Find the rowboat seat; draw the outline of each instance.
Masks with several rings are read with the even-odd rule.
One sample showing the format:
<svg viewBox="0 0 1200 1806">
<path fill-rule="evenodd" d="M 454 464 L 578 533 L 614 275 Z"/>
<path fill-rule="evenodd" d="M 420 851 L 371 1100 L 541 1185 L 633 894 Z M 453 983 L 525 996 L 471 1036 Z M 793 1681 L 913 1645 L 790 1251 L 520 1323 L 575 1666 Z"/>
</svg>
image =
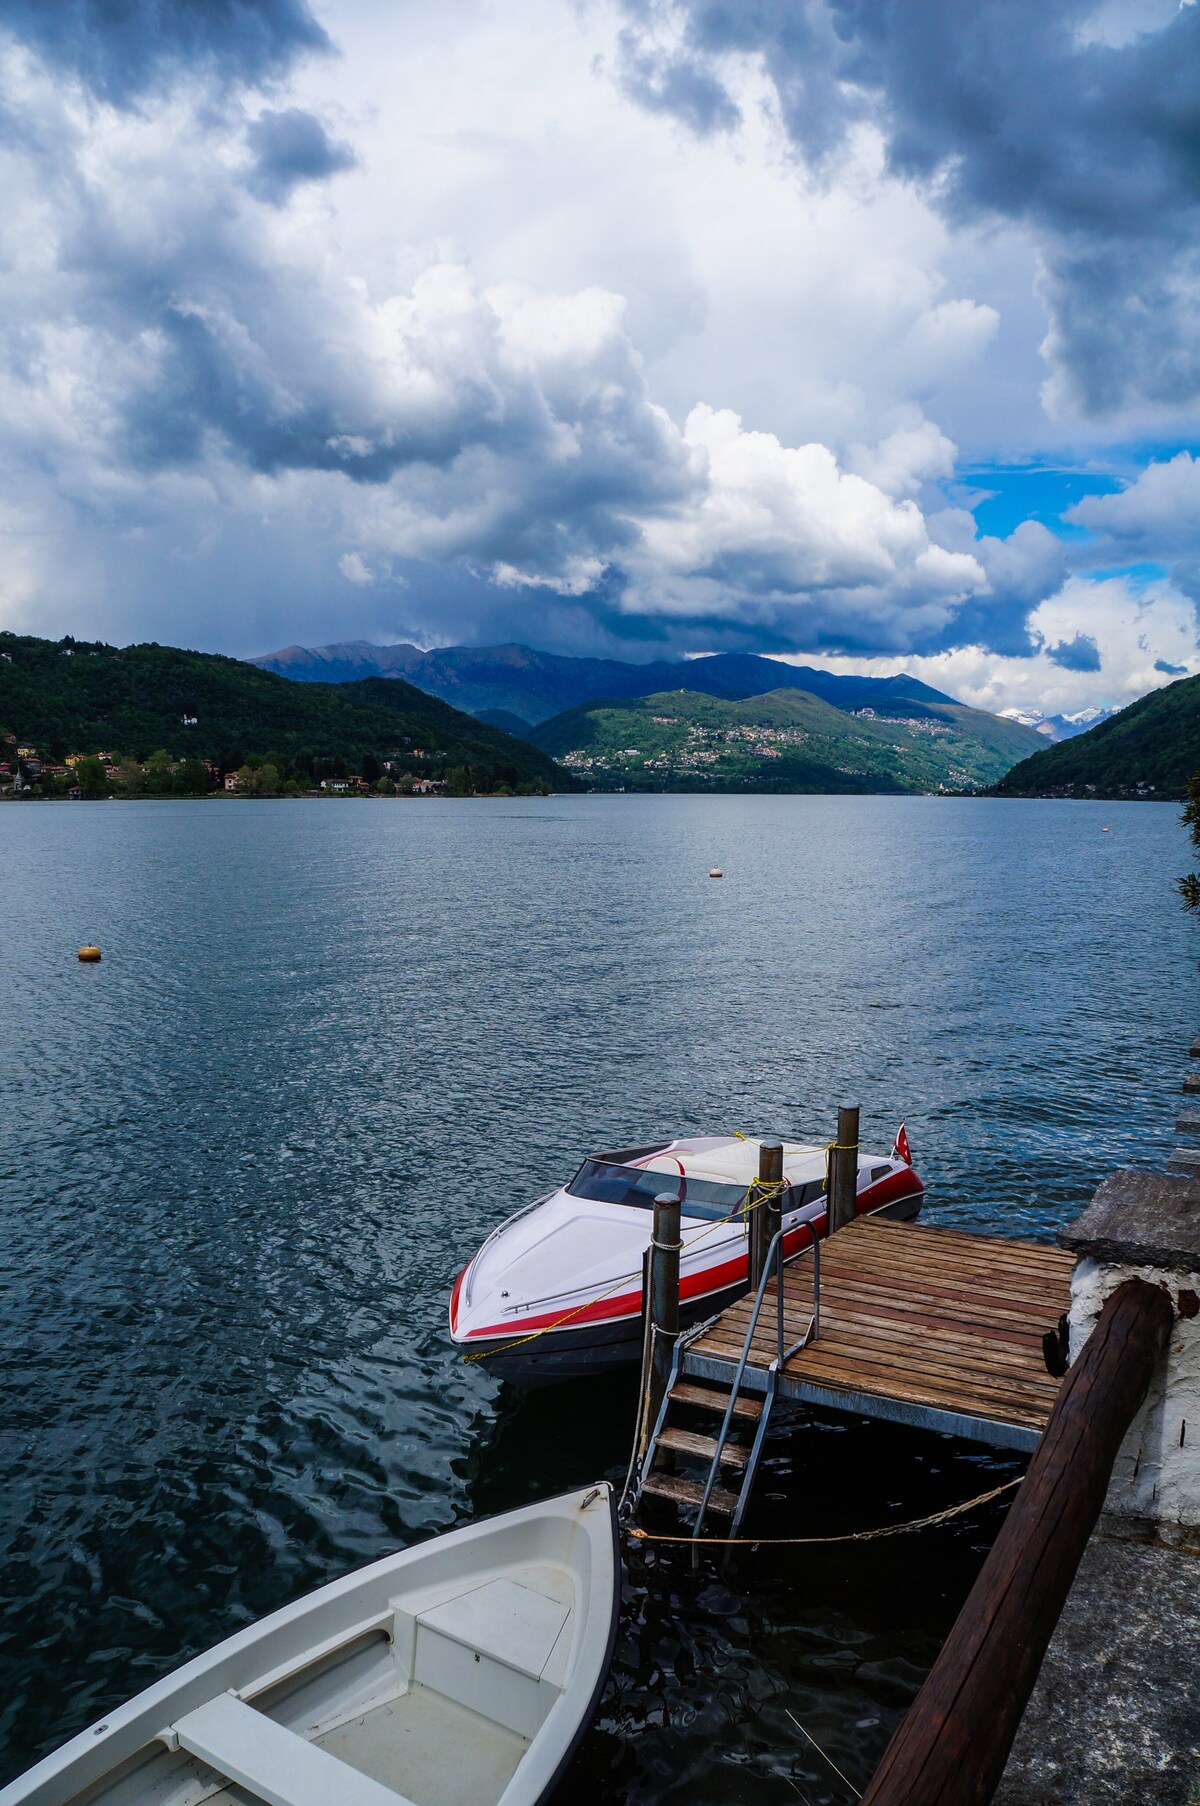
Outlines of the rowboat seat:
<svg viewBox="0 0 1200 1806">
<path fill-rule="evenodd" d="M 171 1726 L 171 1737 L 184 1749 L 270 1806 L 413 1806 L 409 1800 L 241 1701 L 233 1692 L 213 1698 Z"/>
</svg>

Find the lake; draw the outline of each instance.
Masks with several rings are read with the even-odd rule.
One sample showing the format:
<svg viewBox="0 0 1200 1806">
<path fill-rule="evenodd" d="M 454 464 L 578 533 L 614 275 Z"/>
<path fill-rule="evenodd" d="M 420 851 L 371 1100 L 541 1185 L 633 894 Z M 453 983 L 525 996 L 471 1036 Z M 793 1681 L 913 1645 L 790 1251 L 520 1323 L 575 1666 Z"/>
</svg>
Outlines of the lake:
<svg viewBox="0 0 1200 1806">
<path fill-rule="evenodd" d="M 6 1484 L 0 1539 L 0 1780 L 197 1650 L 337 1574 L 466 1518 L 624 1471 L 633 1416 L 633 1381 L 593 1381 L 521 1397 L 455 1357 L 444 1322 L 452 1276 L 497 1220 L 567 1175 L 587 1150 L 693 1131 L 833 1136 L 838 1102 L 862 1103 L 864 1145 L 885 1153 L 904 1117 L 933 1221 L 1049 1238 L 1114 1167 L 1166 1159 L 1185 1048 L 1200 1027 L 1196 932 L 1172 890 L 1191 853 L 1174 805 L 888 798 L 590 796 L 539 800 L 15 804 L 0 808 L 0 973 L 6 1055 L 0 1097 L 0 1461 Z M 630 1549 L 626 1605 L 611 1686 L 568 1782 L 574 1801 L 843 1803 L 851 1794 L 794 1725 L 798 1718 L 860 1790 L 934 1654 L 1001 1519 L 996 1506 L 939 1530 L 871 1544 L 758 1551 L 724 1571 L 669 1550 Z M 750 1520 L 767 1537 L 868 1528 L 973 1496 L 1021 1469 L 1012 1459 L 940 1438 L 794 1411 L 773 1432 Z M 74 958 L 86 940 L 104 949 L 98 967 Z"/>
</svg>

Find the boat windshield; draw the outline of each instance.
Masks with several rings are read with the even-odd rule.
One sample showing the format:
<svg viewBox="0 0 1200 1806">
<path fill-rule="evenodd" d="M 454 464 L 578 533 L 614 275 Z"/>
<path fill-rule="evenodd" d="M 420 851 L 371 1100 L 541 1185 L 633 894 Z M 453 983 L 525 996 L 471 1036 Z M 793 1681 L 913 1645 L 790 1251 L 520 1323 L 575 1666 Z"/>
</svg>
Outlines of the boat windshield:
<svg viewBox="0 0 1200 1806">
<path fill-rule="evenodd" d="M 586 1199 L 650 1209 L 656 1197 L 666 1194 L 679 1197 L 684 1213 L 693 1217 L 719 1220 L 730 1217 L 743 1204 L 746 1194 L 745 1187 L 590 1159 L 585 1161 L 566 1189 L 570 1195 Z"/>
</svg>

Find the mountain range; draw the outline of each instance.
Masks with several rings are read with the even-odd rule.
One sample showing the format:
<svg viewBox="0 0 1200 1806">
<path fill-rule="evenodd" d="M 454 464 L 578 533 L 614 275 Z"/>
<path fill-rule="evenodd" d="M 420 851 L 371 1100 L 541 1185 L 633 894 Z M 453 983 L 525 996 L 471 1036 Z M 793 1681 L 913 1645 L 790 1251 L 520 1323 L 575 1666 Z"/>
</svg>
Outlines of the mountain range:
<svg viewBox="0 0 1200 1806">
<path fill-rule="evenodd" d="M 1117 709 L 1092 706 L 1073 713 L 1048 716 L 1039 711 L 1016 708 L 1001 711 L 1001 718 L 1011 720 L 1032 728 L 1054 744 L 1083 734 L 1121 711 Z"/>
<path fill-rule="evenodd" d="M 805 691 L 841 709 L 886 708 L 902 700 L 909 716 L 930 705 L 949 705 L 955 700 L 908 675 L 885 678 L 843 676 L 754 654 L 720 654 L 686 660 L 633 664 L 615 660 L 550 654 L 516 644 L 491 647 L 450 647 L 424 651 L 407 643 L 381 647 L 357 641 L 310 649 L 293 646 L 251 661 L 261 668 L 302 683 L 340 683 L 370 676 L 397 676 L 457 708 L 510 731 L 520 731 L 516 723 L 534 726 L 590 701 L 639 698 L 679 689 L 736 700 L 784 689 Z"/>
</svg>

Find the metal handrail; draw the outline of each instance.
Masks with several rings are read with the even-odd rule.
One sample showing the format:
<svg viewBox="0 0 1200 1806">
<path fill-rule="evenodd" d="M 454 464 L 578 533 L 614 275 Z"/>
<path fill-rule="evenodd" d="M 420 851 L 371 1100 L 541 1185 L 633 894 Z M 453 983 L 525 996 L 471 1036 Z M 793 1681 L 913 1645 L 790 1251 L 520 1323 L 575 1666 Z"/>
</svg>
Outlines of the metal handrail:
<svg viewBox="0 0 1200 1806">
<path fill-rule="evenodd" d="M 786 1351 L 782 1350 L 782 1305 L 779 1314 L 780 1331 L 779 1336 L 780 1351 L 778 1361 L 781 1368 L 791 1356 L 818 1338 L 820 1325 L 820 1237 L 815 1234 L 815 1225 L 810 1244 L 813 1256 L 813 1308 L 809 1326 L 804 1336 L 790 1346 Z M 782 1284 L 779 1291 L 782 1295 Z"/>
<path fill-rule="evenodd" d="M 814 1232 L 811 1243 L 814 1254 L 814 1309 L 806 1335 L 785 1352 L 783 1342 L 783 1247 L 786 1231 L 781 1224 L 768 1249 L 739 1360 L 731 1387 L 729 1401 L 716 1442 L 716 1447 L 693 1532 L 693 1541 L 700 1537 L 709 1502 L 719 1474 L 721 1458 L 729 1433 L 768 1283 L 774 1266 L 777 1288 L 777 1342 L 776 1369 L 781 1369 L 787 1358 L 815 1338 L 819 1325 L 819 1239 Z"/>
</svg>

